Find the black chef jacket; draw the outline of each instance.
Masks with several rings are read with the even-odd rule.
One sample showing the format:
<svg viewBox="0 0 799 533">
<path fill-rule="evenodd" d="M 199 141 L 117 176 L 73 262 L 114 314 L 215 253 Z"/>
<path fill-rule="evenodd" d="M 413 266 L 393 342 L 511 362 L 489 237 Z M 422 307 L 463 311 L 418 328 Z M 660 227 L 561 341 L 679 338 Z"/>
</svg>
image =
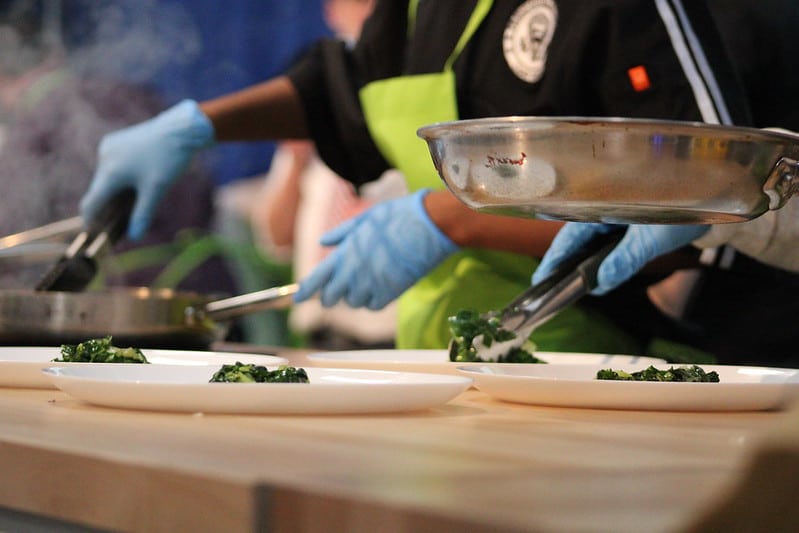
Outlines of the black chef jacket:
<svg viewBox="0 0 799 533">
<path fill-rule="evenodd" d="M 545 67 L 539 79 L 532 82 L 517 77 L 503 53 L 503 37 L 516 11 L 525 4 L 549 0 L 495 0 L 491 11 L 454 64 L 460 119 L 513 115 L 620 117 L 706 121 L 658 11 L 659 0 L 553 0 L 557 8 L 557 25 L 548 48 Z M 413 34 L 408 35 L 408 0 L 381 0 L 365 26 L 359 44 L 352 50 L 333 40 L 322 41 L 288 73 L 305 106 L 309 129 L 322 157 L 334 170 L 357 185 L 376 179 L 388 166 L 371 139 L 358 101 L 358 90 L 368 82 L 394 76 L 441 71 L 475 6 L 474 0 L 420 0 Z M 799 25 L 799 8 L 794 0 L 662 0 L 690 21 L 690 28 L 677 21 L 686 39 L 698 39 L 715 74 L 718 91 L 730 124 L 759 127 L 778 126 L 799 131 L 799 46 L 794 34 Z M 793 355 L 797 337 L 784 321 L 799 311 L 799 283 L 797 276 L 742 258 L 741 272 L 710 270 L 709 293 L 695 295 L 698 308 L 688 328 L 678 327 L 680 339 L 716 353 L 726 362 L 780 362 L 799 364 Z M 633 311 L 636 305 L 625 298 L 621 304 L 606 298 L 611 315 L 626 306 L 619 320 L 634 329 L 652 328 Z M 762 288 L 769 287 L 781 294 L 779 307 L 762 301 Z M 634 84 L 630 70 L 643 68 L 648 78 L 644 89 Z M 758 322 L 751 306 L 768 306 L 776 314 Z M 663 329 L 662 318 L 652 309 L 659 332 L 669 337 L 670 325 Z M 624 315 L 637 319 L 631 325 Z"/>
</svg>

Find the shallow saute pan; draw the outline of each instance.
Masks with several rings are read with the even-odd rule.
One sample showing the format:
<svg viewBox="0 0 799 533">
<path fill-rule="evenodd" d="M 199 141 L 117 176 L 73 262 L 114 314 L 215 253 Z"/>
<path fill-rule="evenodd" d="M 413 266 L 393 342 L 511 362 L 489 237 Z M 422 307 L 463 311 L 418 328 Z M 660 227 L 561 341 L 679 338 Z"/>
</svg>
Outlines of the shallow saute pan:
<svg viewBox="0 0 799 533">
<path fill-rule="evenodd" d="M 799 134 L 685 122 L 605 118 L 555 117 L 505 117 L 440 123 L 420 128 L 417 134 L 427 141 L 436 169 L 450 190 L 463 202 L 476 210 L 499 214 L 592 222 L 651 223 L 719 223 L 744 221 L 781 207 L 799 189 Z"/>
<path fill-rule="evenodd" d="M 115 344 L 142 347 L 168 347 L 203 348 L 224 337 L 230 318 L 272 308 L 284 308 L 290 306 L 298 285 L 292 284 L 224 299 L 192 293 L 160 289 L 134 288 L 89 292 L 74 292 L 11 290 L 0 291 L 0 345 L 53 345 L 82 342 L 86 339 L 113 335 Z"/>
</svg>

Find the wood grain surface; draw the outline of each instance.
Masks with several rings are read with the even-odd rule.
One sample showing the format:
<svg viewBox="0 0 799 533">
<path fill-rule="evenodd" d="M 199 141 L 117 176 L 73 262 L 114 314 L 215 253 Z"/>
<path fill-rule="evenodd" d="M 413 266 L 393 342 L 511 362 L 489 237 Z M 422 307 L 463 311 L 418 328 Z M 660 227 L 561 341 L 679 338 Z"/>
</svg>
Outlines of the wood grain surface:
<svg viewBox="0 0 799 533">
<path fill-rule="evenodd" d="M 456 531 L 671 532 L 686 528 L 733 493 L 757 451 L 785 421 L 799 419 L 793 412 L 721 413 L 677 413 L 548 408 L 497 402 L 473 388 L 439 408 L 405 414 L 357 416 L 252 416 L 161 413 L 100 408 L 81 403 L 58 391 L 4 388 L 0 396 L 0 506 L 100 528 L 130 531 Z M 304 353 L 282 351 L 295 363 L 305 364 Z"/>
</svg>

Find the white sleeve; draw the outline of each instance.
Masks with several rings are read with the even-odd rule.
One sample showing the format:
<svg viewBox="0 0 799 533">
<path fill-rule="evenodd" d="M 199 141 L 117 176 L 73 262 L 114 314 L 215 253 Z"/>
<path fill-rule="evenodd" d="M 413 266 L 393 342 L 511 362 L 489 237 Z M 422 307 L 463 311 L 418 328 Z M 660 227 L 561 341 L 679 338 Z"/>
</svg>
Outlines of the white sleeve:
<svg viewBox="0 0 799 533">
<path fill-rule="evenodd" d="M 699 248 L 712 248 L 727 244 L 742 253 L 766 264 L 787 270 L 799 272 L 799 200 L 790 200 L 782 209 L 769 211 L 759 217 L 747 222 L 715 225 L 704 235 L 692 243 Z"/>
</svg>

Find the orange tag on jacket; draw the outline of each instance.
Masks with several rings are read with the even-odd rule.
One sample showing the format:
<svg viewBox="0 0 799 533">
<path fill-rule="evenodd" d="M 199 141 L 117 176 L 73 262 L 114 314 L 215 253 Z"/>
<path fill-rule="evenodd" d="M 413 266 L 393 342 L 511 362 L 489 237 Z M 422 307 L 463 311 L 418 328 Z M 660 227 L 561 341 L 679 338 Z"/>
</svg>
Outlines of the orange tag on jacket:
<svg viewBox="0 0 799 533">
<path fill-rule="evenodd" d="M 647 90 L 652 86 L 647 71 L 643 65 L 639 65 L 628 69 L 628 75 L 633 89 L 637 92 L 642 92 Z"/>
</svg>

